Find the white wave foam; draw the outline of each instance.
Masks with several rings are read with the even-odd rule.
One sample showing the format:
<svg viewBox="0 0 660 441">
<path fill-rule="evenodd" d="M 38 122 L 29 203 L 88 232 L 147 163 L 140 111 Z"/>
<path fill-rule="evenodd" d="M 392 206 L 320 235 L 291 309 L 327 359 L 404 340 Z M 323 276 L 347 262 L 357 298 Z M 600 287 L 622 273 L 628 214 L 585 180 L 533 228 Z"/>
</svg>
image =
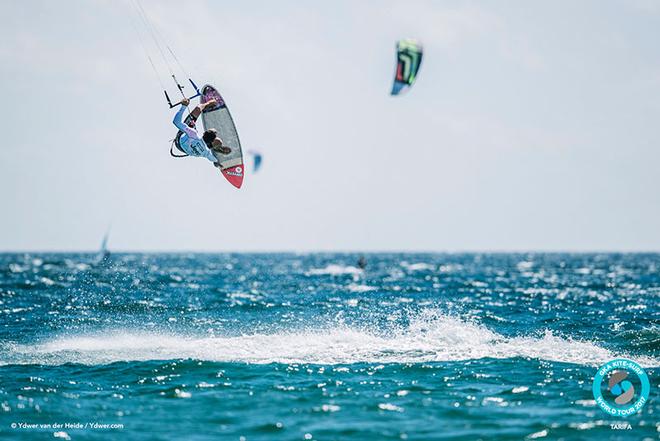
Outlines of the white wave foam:
<svg viewBox="0 0 660 441">
<path fill-rule="evenodd" d="M 547 332 L 541 337 L 521 337 L 507 338 L 479 325 L 432 312 L 422 314 L 406 328 L 395 330 L 386 335 L 368 330 L 338 325 L 322 329 L 268 334 L 255 334 L 230 337 L 197 337 L 181 335 L 168 335 L 130 331 L 111 331 L 85 336 L 66 336 L 35 345 L 15 345 L 9 348 L 9 360 L 0 363 L 35 364 L 61 364 L 65 363 L 100 364 L 118 361 L 161 360 L 187 358 L 223 362 L 240 362 L 260 364 L 277 362 L 285 363 L 342 364 L 363 362 L 370 363 L 412 363 L 454 361 L 485 358 L 508 358 L 521 357 L 596 366 L 624 354 L 616 354 L 589 342 L 560 337 Z M 632 357 L 644 367 L 660 366 L 660 360 L 648 357 Z"/>
<path fill-rule="evenodd" d="M 434 271 L 438 268 L 434 265 L 433 265 L 426 263 L 421 262 L 419 263 L 413 263 L 411 264 L 405 261 L 400 263 L 400 265 L 409 271 L 413 272 L 416 271 Z"/>
<path fill-rule="evenodd" d="M 351 283 L 351 284 L 347 286 L 348 291 L 353 292 L 360 293 L 372 291 L 376 291 L 378 288 L 374 286 L 372 286 L 360 284 Z"/>
<path fill-rule="evenodd" d="M 331 264 L 323 268 L 315 268 L 308 271 L 305 275 L 334 275 L 332 276 L 340 275 L 351 274 L 355 275 L 362 274 L 363 270 L 353 266 L 344 266 L 335 264 Z"/>
</svg>

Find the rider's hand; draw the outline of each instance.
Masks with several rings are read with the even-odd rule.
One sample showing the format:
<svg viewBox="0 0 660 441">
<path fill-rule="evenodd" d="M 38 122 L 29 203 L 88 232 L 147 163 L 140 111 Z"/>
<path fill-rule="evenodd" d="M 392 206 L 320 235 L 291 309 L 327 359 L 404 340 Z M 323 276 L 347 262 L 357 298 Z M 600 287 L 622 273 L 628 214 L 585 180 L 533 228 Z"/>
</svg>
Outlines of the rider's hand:
<svg viewBox="0 0 660 441">
<path fill-rule="evenodd" d="M 181 103 L 184 107 L 189 105 L 190 101 L 188 98 L 184 98 L 181 102 Z"/>
<path fill-rule="evenodd" d="M 205 109 L 207 107 L 212 106 L 217 104 L 217 101 L 214 99 L 212 99 L 202 105 L 202 108 Z"/>
</svg>

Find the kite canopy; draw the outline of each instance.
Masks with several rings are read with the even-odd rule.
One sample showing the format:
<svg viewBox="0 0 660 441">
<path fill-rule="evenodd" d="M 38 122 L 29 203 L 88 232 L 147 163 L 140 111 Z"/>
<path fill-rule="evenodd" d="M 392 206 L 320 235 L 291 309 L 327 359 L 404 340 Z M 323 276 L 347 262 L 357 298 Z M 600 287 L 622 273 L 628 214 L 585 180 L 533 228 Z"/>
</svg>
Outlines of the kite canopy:
<svg viewBox="0 0 660 441">
<path fill-rule="evenodd" d="M 250 151 L 250 152 L 253 156 L 254 162 L 253 167 L 253 171 L 256 172 L 258 171 L 261 165 L 262 161 L 262 155 L 259 153 L 255 151 Z"/>
<path fill-rule="evenodd" d="M 391 95 L 397 95 L 411 87 L 414 83 L 422 61 L 423 51 L 422 44 L 413 39 L 404 39 L 397 42 L 397 64 L 394 82 L 392 88 Z"/>
</svg>

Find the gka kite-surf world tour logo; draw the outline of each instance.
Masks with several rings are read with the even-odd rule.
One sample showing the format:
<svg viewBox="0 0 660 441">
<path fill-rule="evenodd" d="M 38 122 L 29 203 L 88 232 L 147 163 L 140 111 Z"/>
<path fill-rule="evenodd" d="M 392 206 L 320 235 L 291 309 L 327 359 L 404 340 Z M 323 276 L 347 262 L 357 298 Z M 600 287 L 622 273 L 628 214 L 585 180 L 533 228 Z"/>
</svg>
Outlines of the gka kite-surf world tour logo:
<svg viewBox="0 0 660 441">
<path fill-rule="evenodd" d="M 613 416 L 624 417 L 638 412 L 644 405 L 648 399 L 650 392 L 650 384 L 648 376 L 642 367 L 634 361 L 626 359 L 616 359 L 606 363 L 598 369 L 593 382 L 593 394 L 596 402 L 602 410 Z"/>
</svg>

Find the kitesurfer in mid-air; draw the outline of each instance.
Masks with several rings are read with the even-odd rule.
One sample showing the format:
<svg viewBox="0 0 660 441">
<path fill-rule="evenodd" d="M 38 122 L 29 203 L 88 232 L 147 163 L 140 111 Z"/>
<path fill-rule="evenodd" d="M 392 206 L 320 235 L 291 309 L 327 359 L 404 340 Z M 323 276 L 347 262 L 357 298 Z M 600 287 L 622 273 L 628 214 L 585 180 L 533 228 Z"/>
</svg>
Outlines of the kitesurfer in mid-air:
<svg viewBox="0 0 660 441">
<path fill-rule="evenodd" d="M 183 134 L 180 138 L 179 143 L 184 152 L 190 156 L 197 156 L 209 159 L 216 167 L 219 166 L 218 159 L 213 153 L 229 154 L 232 150 L 224 145 L 221 139 L 217 134 L 216 130 L 212 129 L 205 131 L 201 139 L 194 127 L 190 127 L 182 121 L 183 114 L 190 102 L 189 98 L 181 101 L 181 107 L 174 117 L 173 123 Z M 196 121 L 205 107 L 216 104 L 216 100 L 211 100 L 194 108 L 191 113 L 192 121 Z"/>
</svg>

